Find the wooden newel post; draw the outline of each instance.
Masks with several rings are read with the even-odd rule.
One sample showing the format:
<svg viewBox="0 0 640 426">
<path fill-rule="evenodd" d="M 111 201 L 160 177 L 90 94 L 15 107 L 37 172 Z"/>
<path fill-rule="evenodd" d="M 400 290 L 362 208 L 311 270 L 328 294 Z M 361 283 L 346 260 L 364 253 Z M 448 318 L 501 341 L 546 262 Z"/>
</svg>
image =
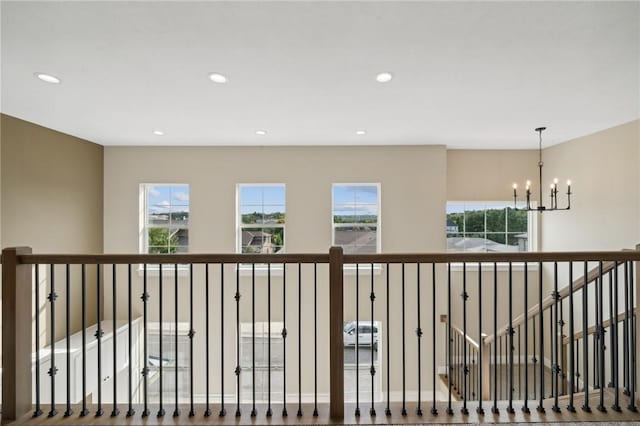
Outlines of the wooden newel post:
<svg viewBox="0 0 640 426">
<path fill-rule="evenodd" d="M 480 367 L 482 371 L 483 380 L 481 392 L 481 397 L 483 401 L 488 401 L 491 399 L 490 384 L 491 366 L 491 362 L 490 345 L 485 342 L 485 340 L 488 336 L 484 332 L 481 336 L 480 345 L 480 349 L 482 352 L 482 364 Z"/>
<path fill-rule="evenodd" d="M 18 257 L 32 252 L 31 248 L 25 247 L 3 249 L 2 254 L 2 403 L 2 420 L 16 420 L 31 410 L 32 404 L 32 383 L 31 379 L 32 359 L 32 264 L 21 264 Z"/>
<path fill-rule="evenodd" d="M 331 247 L 329 254 L 330 271 L 329 294 L 329 311 L 330 376 L 330 417 L 333 419 L 344 419 L 344 367 L 343 316 L 343 249 L 340 247 Z"/>
</svg>

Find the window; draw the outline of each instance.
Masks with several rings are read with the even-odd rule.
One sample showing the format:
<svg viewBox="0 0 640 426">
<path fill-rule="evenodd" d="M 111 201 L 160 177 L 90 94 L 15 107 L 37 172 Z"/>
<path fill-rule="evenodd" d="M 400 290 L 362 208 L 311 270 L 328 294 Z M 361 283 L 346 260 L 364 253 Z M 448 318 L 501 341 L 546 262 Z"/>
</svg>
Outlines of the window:
<svg viewBox="0 0 640 426">
<path fill-rule="evenodd" d="M 183 184 L 145 184 L 140 186 L 143 199 L 143 214 L 141 238 L 141 252 L 153 254 L 162 253 L 188 253 L 189 193 L 189 185 Z"/>
<path fill-rule="evenodd" d="M 269 365 L 271 369 L 271 398 L 276 399 L 282 399 L 284 380 L 284 340 L 282 336 L 283 322 L 271 322 L 271 332 L 269 336 L 269 322 L 255 322 L 255 339 L 254 336 L 252 323 L 242 323 L 240 325 L 240 396 L 242 402 L 251 402 L 253 389 L 253 373 L 252 369 L 255 361 L 255 379 L 256 401 L 267 401 L 268 397 Z M 269 341 L 270 343 L 271 359 L 269 359 Z M 253 358 L 254 352 L 254 342 L 255 344 L 255 359 Z"/>
<path fill-rule="evenodd" d="M 261 253 L 266 254 L 283 252 L 285 245 L 285 184 L 262 184 L 258 185 L 242 184 L 238 186 L 238 234 L 237 238 L 238 244 L 238 253 Z"/>
<path fill-rule="evenodd" d="M 380 217 L 379 213 L 380 205 L 380 184 L 333 184 L 332 220 L 333 224 L 333 244 L 343 247 L 345 254 L 357 254 L 376 253 L 380 252 Z"/>
<path fill-rule="evenodd" d="M 506 202 L 448 202 L 446 213 L 447 250 L 455 252 L 522 252 L 531 250 L 531 224 L 529 212 L 515 210 Z"/>
<path fill-rule="evenodd" d="M 345 400 L 353 403 L 356 399 L 357 381 L 359 381 L 359 394 L 361 400 L 371 400 L 371 380 L 370 369 L 373 364 L 376 371 L 374 378 L 374 400 L 378 401 L 382 400 L 382 376 L 380 366 L 383 352 L 381 322 L 373 321 L 364 319 L 358 322 L 348 321 L 343 324 L 344 358 L 344 382 Z"/>
<path fill-rule="evenodd" d="M 189 323 L 179 322 L 177 332 L 174 323 L 162 323 L 162 357 L 160 357 L 160 324 L 156 322 L 149 322 L 148 337 L 149 347 L 148 351 L 149 387 L 148 395 L 151 403 L 158 403 L 160 394 L 160 365 L 162 365 L 162 385 L 163 397 L 168 398 L 175 394 L 177 389 L 180 402 L 187 402 L 190 390 L 190 378 L 189 374 L 190 366 L 190 343 L 188 335 L 189 329 Z M 178 382 L 176 387 L 175 374 L 177 368 L 178 374 Z M 176 344 L 176 332 L 178 333 L 177 348 Z"/>
</svg>

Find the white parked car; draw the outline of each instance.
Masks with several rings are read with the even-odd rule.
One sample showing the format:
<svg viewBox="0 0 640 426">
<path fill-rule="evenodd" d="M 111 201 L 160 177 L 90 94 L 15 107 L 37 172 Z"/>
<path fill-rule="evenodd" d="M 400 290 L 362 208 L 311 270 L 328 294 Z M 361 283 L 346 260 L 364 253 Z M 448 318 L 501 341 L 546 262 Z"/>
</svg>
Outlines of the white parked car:
<svg viewBox="0 0 640 426">
<path fill-rule="evenodd" d="M 361 321 L 357 323 L 353 321 L 344 324 L 343 333 L 344 346 L 356 346 L 356 335 L 359 346 L 372 346 L 376 352 L 378 349 L 379 336 L 378 331 L 378 322 L 374 320 L 373 327 L 373 334 L 372 331 L 372 326 L 370 321 Z"/>
</svg>

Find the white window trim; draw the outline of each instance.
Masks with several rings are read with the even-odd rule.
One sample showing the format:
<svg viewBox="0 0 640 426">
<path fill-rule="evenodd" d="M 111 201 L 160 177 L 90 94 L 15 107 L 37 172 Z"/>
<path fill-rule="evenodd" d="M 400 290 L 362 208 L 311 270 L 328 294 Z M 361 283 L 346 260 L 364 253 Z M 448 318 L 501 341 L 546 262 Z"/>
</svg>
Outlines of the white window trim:
<svg viewBox="0 0 640 426">
<path fill-rule="evenodd" d="M 156 182 L 154 183 L 143 183 L 139 184 L 139 254 L 148 254 L 148 233 L 147 212 L 148 202 L 147 191 L 149 186 L 162 186 L 185 185 L 189 187 L 190 194 L 190 185 L 187 183 L 160 183 Z M 159 264 L 147 264 L 147 272 L 148 276 L 159 276 Z M 191 221 L 191 206 L 189 201 L 189 222 L 186 227 L 173 225 L 161 226 L 153 226 L 160 228 L 180 229 L 185 228 L 189 231 L 189 225 Z M 172 264 L 163 265 L 162 276 L 173 276 L 175 269 Z M 189 272 L 189 265 L 178 264 L 178 276 L 186 276 Z M 139 276 L 143 276 L 144 272 L 144 264 L 139 264 L 137 270 Z M 187 253 L 189 250 L 189 246 L 187 246 Z"/>
<path fill-rule="evenodd" d="M 236 253 L 242 254 L 242 237 L 241 235 L 242 229 L 247 227 L 256 228 L 256 226 L 242 225 L 242 216 L 240 202 L 240 189 L 244 186 L 251 186 L 276 187 L 280 186 L 284 187 L 285 195 L 284 203 L 285 209 L 285 223 L 269 227 L 275 227 L 282 228 L 284 237 L 282 248 L 279 253 L 286 253 L 286 240 L 287 231 L 286 227 L 287 221 L 287 189 L 285 183 L 238 183 L 236 186 L 235 206 L 236 212 L 235 216 L 236 220 Z M 251 264 L 239 264 L 238 268 L 241 276 L 251 276 L 253 272 Z M 268 267 L 264 264 L 255 264 L 255 272 L 256 276 L 268 276 Z M 283 264 L 271 264 L 271 276 L 282 276 L 284 268 Z"/>
<path fill-rule="evenodd" d="M 357 226 L 359 223 L 344 224 L 340 224 L 337 226 L 334 222 L 334 188 L 337 186 L 377 186 L 377 211 L 376 234 L 376 254 L 380 254 L 382 251 L 381 236 L 382 238 L 381 227 L 381 218 L 382 214 L 381 203 L 382 198 L 381 189 L 381 183 L 373 183 L 361 182 L 359 183 L 333 183 L 331 190 L 331 231 L 332 233 L 331 238 L 332 246 L 336 246 L 335 239 L 335 231 L 336 227 Z M 343 273 L 347 275 L 356 275 L 356 268 L 359 275 L 370 275 L 370 264 L 359 264 L 357 269 L 355 264 L 343 264 Z M 381 264 L 374 264 L 374 275 L 379 275 L 383 269 Z"/>
<path fill-rule="evenodd" d="M 376 252 L 377 254 L 381 253 L 381 201 L 382 197 L 381 190 L 381 183 L 333 183 L 331 193 L 331 217 L 330 219 L 331 223 L 332 235 L 331 237 L 332 245 L 335 246 L 335 229 L 340 227 L 357 226 L 362 224 L 357 222 L 353 223 L 348 223 L 336 224 L 334 221 L 334 189 L 338 186 L 358 186 L 362 187 L 369 186 L 376 186 L 377 190 L 377 211 L 376 234 Z"/>
<path fill-rule="evenodd" d="M 529 211 L 527 224 L 528 244 L 527 252 L 536 252 L 538 248 L 539 222 L 539 215 L 537 211 Z M 446 204 L 458 204 L 462 205 L 470 203 L 483 204 L 486 206 L 496 205 L 510 207 L 510 201 L 447 201 Z M 512 271 L 516 272 L 525 270 L 525 262 L 512 262 Z M 449 264 L 450 270 L 456 272 L 463 271 L 463 264 L 459 262 Z M 498 262 L 496 265 L 498 271 L 508 271 L 510 265 L 506 262 Z M 477 262 L 467 264 L 466 270 L 471 272 L 478 271 L 478 266 Z M 527 265 L 527 271 L 538 271 L 538 264 L 529 262 Z M 492 271 L 494 268 L 492 263 L 482 264 L 482 271 Z M 537 205 L 537 202 L 532 201 L 531 205 L 534 209 Z M 447 233 L 445 229 L 445 245 Z M 465 253 L 463 252 L 448 252 L 451 253 Z M 446 205 L 445 207 L 445 220 L 446 218 Z"/>
</svg>

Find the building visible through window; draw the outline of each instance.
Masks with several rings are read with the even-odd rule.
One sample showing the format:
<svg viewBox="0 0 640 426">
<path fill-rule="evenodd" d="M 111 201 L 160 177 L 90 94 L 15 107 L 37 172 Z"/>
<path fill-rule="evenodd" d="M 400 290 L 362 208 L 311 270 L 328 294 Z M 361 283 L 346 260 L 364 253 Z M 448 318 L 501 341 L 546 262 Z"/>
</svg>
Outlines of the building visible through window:
<svg viewBox="0 0 640 426">
<path fill-rule="evenodd" d="M 530 228 L 528 212 L 515 210 L 507 202 L 489 202 L 485 203 L 473 202 L 447 202 L 446 225 L 447 251 L 480 252 L 521 252 L 530 250 Z"/>
<path fill-rule="evenodd" d="M 376 253 L 380 251 L 380 189 L 378 184 L 333 184 L 332 220 L 333 226 L 333 245 L 342 246 L 346 254 L 367 253 Z"/>
<path fill-rule="evenodd" d="M 184 184 L 146 184 L 141 186 L 141 190 L 144 204 L 142 211 L 144 216 L 142 223 L 143 228 L 141 234 L 141 252 L 154 254 L 159 253 L 188 253 L 189 237 L 188 229 L 189 219 L 189 201 L 190 197 L 189 186 Z"/>
<path fill-rule="evenodd" d="M 238 252 L 243 253 L 261 253 L 266 254 L 283 252 L 285 245 L 285 184 L 239 184 L 238 189 Z"/>
</svg>

